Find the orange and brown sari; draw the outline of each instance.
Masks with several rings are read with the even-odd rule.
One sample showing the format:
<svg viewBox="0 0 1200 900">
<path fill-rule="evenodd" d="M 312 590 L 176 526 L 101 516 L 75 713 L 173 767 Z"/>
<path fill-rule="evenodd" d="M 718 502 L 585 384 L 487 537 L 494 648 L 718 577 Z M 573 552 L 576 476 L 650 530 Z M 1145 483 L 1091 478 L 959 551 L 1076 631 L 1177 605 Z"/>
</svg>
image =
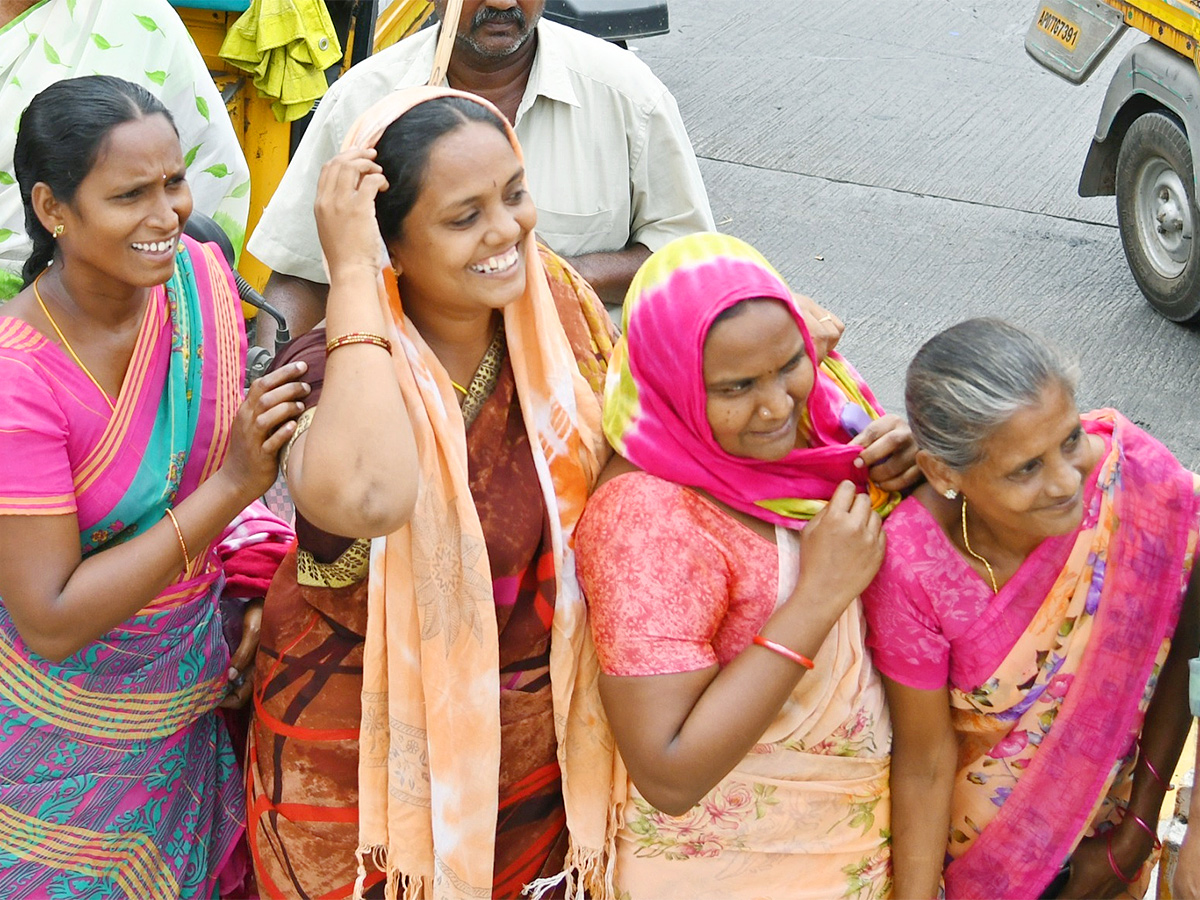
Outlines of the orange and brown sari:
<svg viewBox="0 0 1200 900">
<path fill-rule="evenodd" d="M 255 715 L 250 748 L 248 830 L 260 889 L 266 897 L 350 897 L 357 872 L 355 851 L 359 844 L 358 776 L 368 584 L 366 576 L 369 542 L 355 542 L 320 532 L 300 518 L 297 523 L 298 543 L 280 568 L 265 605 L 254 695 Z M 499 658 L 500 761 L 492 897 L 517 897 L 529 882 L 558 875 L 565 866 L 568 836 L 553 710 L 549 651 L 557 592 L 552 533 L 512 367 L 502 334 L 482 366 L 477 387 L 491 390 L 475 414 L 465 409 L 467 467 L 471 497 L 482 528 L 494 602 Z M 554 303 L 582 374 L 598 394 L 611 345 L 611 325 L 590 287 L 547 249 L 540 252 Z M 275 365 L 301 358 L 308 362 L 315 406 L 323 378 L 325 334 L 321 328 L 296 340 Z M 384 872 L 371 872 L 363 882 L 368 893 L 383 894 Z M 479 629 L 479 623 L 449 618 L 444 624 L 449 632 Z"/>
</svg>

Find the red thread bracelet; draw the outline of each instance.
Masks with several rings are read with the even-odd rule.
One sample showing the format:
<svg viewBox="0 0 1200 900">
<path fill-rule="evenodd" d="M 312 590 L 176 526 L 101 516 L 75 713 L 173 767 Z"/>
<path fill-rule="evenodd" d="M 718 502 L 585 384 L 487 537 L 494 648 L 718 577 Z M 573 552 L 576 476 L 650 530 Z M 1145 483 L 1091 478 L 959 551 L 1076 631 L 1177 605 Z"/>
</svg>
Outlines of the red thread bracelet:
<svg viewBox="0 0 1200 900">
<path fill-rule="evenodd" d="M 806 669 L 811 670 L 815 668 L 815 663 L 807 657 L 783 645 L 765 638 L 760 634 L 756 634 L 753 639 L 753 643 L 759 646 L 772 651 L 784 657 Z"/>
<path fill-rule="evenodd" d="M 1118 866 L 1113 854 L 1112 847 L 1112 841 L 1114 830 L 1109 831 L 1106 844 L 1107 855 L 1111 870 L 1121 881 L 1127 885 L 1131 885 L 1138 881 L 1142 869 L 1141 865 L 1131 878 L 1125 876 Z"/>
</svg>

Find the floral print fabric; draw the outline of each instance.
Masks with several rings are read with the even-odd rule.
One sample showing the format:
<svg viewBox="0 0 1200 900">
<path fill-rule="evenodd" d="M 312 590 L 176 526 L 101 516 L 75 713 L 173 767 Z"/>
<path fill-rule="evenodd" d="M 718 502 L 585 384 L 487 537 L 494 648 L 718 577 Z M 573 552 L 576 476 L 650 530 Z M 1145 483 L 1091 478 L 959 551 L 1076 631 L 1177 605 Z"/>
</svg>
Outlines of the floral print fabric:
<svg viewBox="0 0 1200 900">
<path fill-rule="evenodd" d="M 1197 481 L 1157 442 L 1111 410 L 1085 415 L 1084 430 L 1105 438 L 1105 454 L 1086 486 L 1084 521 L 1074 533 L 1044 542 L 1000 592 L 973 607 L 981 580 L 961 578 L 966 564 L 941 553 L 943 564 L 932 565 L 930 547 L 949 546 L 948 538 L 911 498 L 888 520 L 888 562 L 864 597 L 881 671 L 917 688 L 950 685 L 951 713 L 960 748 L 951 812 L 946 887 L 947 897 L 1036 897 L 1083 837 L 1112 827 L 1128 797 L 1138 735 L 1169 646 L 1190 572 L 1197 534 Z M 939 619 L 941 608 L 957 581 L 959 598 L 974 598 Z M 931 665 L 936 675 L 914 679 L 915 666 Z"/>
<path fill-rule="evenodd" d="M 754 749 L 687 814 L 675 818 L 658 811 L 642 797 L 619 764 L 613 804 L 621 823 L 616 839 L 615 883 L 621 897 L 636 900 L 750 897 L 872 900 L 890 896 L 890 801 L 889 784 L 890 723 L 879 678 L 866 653 L 861 609 L 857 601 L 846 610 L 814 658 L 816 668 L 805 676 Z M 643 472 L 616 477 L 596 491 L 581 521 L 578 538 L 580 574 L 592 615 L 593 633 L 603 669 L 610 674 L 664 674 L 728 663 L 744 649 L 775 607 L 781 579 L 796 574 L 781 571 L 778 548 L 689 489 Z"/>
</svg>

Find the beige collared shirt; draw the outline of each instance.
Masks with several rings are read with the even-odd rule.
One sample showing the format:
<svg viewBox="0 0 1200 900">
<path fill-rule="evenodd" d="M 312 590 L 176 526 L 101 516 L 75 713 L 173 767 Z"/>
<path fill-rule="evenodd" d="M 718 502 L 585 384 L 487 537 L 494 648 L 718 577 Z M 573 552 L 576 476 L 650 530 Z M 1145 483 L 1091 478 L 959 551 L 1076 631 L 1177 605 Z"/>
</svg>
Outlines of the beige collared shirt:
<svg viewBox="0 0 1200 900">
<path fill-rule="evenodd" d="M 565 26 L 543 20 L 538 25 L 538 45 L 527 88 L 518 109 L 515 128 L 525 154 L 529 187 L 538 211 L 537 236 L 564 257 L 623 249 L 635 242 L 656 250 L 677 236 L 715 228 L 696 160 L 673 97 L 642 61 L 629 52 Z M 334 84 L 321 103 L 283 179 L 250 240 L 248 250 L 274 270 L 322 283 L 326 282 L 312 209 L 320 167 L 337 152 L 356 117 L 383 95 L 395 89 L 425 84 L 431 69 L 437 30 L 431 27 L 358 64 Z"/>
</svg>

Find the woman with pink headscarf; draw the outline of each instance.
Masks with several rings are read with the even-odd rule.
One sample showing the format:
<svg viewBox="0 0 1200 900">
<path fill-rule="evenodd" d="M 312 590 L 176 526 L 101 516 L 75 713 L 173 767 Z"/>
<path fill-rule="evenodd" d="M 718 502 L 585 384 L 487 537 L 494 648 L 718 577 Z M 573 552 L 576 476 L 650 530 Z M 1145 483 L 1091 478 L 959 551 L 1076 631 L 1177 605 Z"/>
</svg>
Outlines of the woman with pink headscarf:
<svg viewBox="0 0 1200 900">
<path fill-rule="evenodd" d="M 615 883 L 630 898 L 883 897 L 890 895 L 888 761 L 891 731 L 882 686 L 866 654 L 859 596 L 883 558 L 881 519 L 916 476 L 911 438 L 902 420 L 882 413 L 855 371 L 835 353 L 821 363 L 795 297 L 762 256 L 735 237 L 703 233 L 678 240 L 652 255 L 633 281 L 624 310 L 624 334 L 613 351 L 605 397 L 604 431 L 619 455 L 605 470 L 577 531 L 579 564 L 601 668 L 600 691 L 620 753 L 611 808 L 617 820 Z"/>
</svg>

